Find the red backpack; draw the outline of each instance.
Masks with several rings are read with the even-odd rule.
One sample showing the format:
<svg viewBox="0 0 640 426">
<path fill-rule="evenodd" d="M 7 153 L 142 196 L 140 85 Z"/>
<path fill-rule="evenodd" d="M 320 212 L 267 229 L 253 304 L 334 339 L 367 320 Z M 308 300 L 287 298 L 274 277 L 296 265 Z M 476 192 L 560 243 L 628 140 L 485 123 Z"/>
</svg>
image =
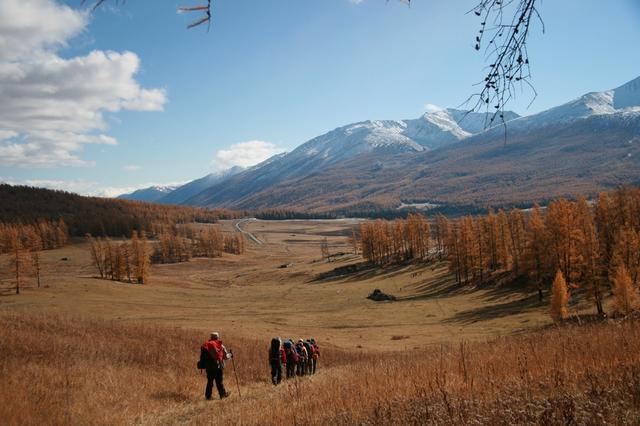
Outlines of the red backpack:
<svg viewBox="0 0 640 426">
<path fill-rule="evenodd" d="M 291 360 L 292 362 L 297 363 L 299 360 L 299 356 L 295 348 L 291 347 L 287 350 L 286 357 L 287 355 L 287 360 Z"/>
<path fill-rule="evenodd" d="M 224 357 L 224 352 L 222 346 L 222 342 L 219 340 L 211 340 L 207 342 L 206 341 L 205 345 L 211 356 L 215 361 L 223 361 Z"/>
</svg>

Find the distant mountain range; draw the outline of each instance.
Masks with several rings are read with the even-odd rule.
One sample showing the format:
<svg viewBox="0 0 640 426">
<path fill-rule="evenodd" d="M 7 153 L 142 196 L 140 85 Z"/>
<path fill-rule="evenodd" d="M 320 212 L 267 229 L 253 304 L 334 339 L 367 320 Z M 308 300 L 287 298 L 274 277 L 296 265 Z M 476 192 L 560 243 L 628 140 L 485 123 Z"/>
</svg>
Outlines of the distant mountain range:
<svg viewBox="0 0 640 426">
<path fill-rule="evenodd" d="M 280 208 L 313 211 L 323 211 L 371 206 L 394 208 L 406 203 L 497 205 L 543 201 L 561 196 L 589 195 L 624 184 L 640 184 L 640 77 L 613 90 L 590 93 L 570 102 L 530 116 L 521 117 L 511 112 L 505 113 L 507 139 L 503 125 L 487 129 L 488 115 L 452 109 L 431 110 L 418 119 L 395 121 L 366 121 L 341 127 L 308 141 L 289 153 L 277 155 L 257 166 L 202 178 L 174 190 L 154 201 L 161 202 L 238 209 Z"/>
<path fill-rule="evenodd" d="M 148 202 L 158 202 L 162 197 L 166 196 L 171 193 L 179 187 L 177 186 L 165 185 L 167 186 L 153 186 L 137 190 L 133 192 L 126 194 L 122 194 L 116 198 L 124 199 L 141 201 Z"/>
</svg>

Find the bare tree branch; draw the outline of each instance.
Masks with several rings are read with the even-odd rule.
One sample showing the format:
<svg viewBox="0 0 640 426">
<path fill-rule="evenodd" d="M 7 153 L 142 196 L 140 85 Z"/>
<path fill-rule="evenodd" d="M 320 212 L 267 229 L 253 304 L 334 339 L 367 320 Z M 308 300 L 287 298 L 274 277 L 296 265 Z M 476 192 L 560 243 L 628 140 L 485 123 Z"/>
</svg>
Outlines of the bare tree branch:
<svg viewBox="0 0 640 426">
<path fill-rule="evenodd" d="M 544 33 L 544 24 L 536 7 L 537 0 L 481 0 L 471 12 L 481 19 L 480 28 L 475 40 L 475 50 L 480 51 L 484 43 L 486 60 L 490 63 L 488 72 L 482 82 L 478 84 L 482 89 L 468 98 L 464 105 L 471 105 L 470 111 L 483 111 L 488 113 L 485 127 L 490 127 L 500 122 L 504 125 L 504 110 L 506 105 L 515 98 L 517 89 L 529 88 L 533 94 L 532 103 L 537 93 L 531 81 L 531 71 L 527 43 L 529 38 L 531 26 L 534 19 L 540 22 Z"/>
<path fill-rule="evenodd" d="M 517 89 L 529 88 L 533 94 L 532 103 L 538 95 L 531 81 L 531 70 L 527 47 L 531 26 L 534 20 L 540 21 L 544 33 L 544 23 L 536 6 L 539 0 L 479 0 L 478 4 L 469 13 L 473 13 L 481 20 L 480 27 L 475 39 L 475 49 L 479 52 L 484 44 L 485 58 L 490 65 L 484 80 L 476 85 L 481 87 L 480 91 L 470 96 L 463 104 L 467 106 L 470 112 L 487 112 L 485 126 L 490 127 L 498 123 L 505 124 L 504 115 L 505 106 L 516 97 Z M 193 12 L 202 13 L 201 17 L 187 25 L 189 29 L 205 24 L 210 26 L 212 18 L 212 0 L 207 0 L 207 4 L 177 8 L 179 12 L 188 13 Z M 107 0 L 95 0 L 93 11 L 101 5 Z M 410 6 L 412 0 L 397 0 Z M 126 0 L 113 0 L 117 3 L 124 3 Z M 81 0 L 83 4 L 87 1 Z"/>
</svg>

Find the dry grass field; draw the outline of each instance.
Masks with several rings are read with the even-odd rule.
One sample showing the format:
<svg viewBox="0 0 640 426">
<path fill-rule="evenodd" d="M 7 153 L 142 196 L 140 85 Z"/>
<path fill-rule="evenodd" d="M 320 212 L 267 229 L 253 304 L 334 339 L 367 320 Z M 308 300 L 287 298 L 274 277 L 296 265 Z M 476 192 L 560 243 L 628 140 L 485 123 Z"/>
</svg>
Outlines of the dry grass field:
<svg viewBox="0 0 640 426">
<path fill-rule="evenodd" d="M 265 244 L 250 243 L 246 254 L 212 259 L 196 259 L 184 264 L 153 265 L 148 285 L 134 285 L 96 279 L 84 241 L 42 254 L 44 288 L 27 287 L 17 296 L 11 289 L 6 256 L 0 257 L 0 417 L 8 424 L 415 424 L 640 424 L 640 326 L 634 321 L 555 328 L 550 322 L 547 304 L 539 305 L 535 290 L 514 284 L 474 288 L 456 286 L 444 263 L 409 265 L 385 269 L 366 267 L 359 256 L 351 255 L 347 237 L 355 221 L 316 221 L 250 222 L 244 225 Z M 269 383 L 265 350 L 273 335 L 288 337 L 316 337 L 322 348 L 321 370 L 315 377 L 293 380 L 275 389 Z M 227 345 L 234 349 L 242 396 L 238 394 L 231 367 L 227 371 L 227 387 L 235 393 L 229 400 L 208 402 L 201 397 L 205 380 L 195 368 L 199 346 L 212 330 L 220 331 Z M 373 302 L 365 298 L 375 287 L 399 297 L 397 302 Z M 321 261 L 320 243 L 326 237 L 335 256 L 331 262 Z M 573 313 L 592 313 L 591 306 L 572 306 Z M 232 232 L 232 221 L 222 225 Z"/>
</svg>

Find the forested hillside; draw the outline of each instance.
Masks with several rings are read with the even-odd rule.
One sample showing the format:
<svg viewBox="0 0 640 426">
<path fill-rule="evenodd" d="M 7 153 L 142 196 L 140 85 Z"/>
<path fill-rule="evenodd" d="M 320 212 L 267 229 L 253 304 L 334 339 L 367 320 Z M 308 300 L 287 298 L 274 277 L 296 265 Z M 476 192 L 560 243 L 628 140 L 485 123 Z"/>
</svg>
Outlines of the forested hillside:
<svg viewBox="0 0 640 426">
<path fill-rule="evenodd" d="M 237 217 L 238 213 L 220 209 L 215 210 L 190 207 L 161 205 L 125 200 L 82 196 L 68 192 L 23 186 L 13 186 L 0 183 L 0 223 L 21 223 L 26 224 L 35 223 L 41 220 L 64 220 L 71 236 L 83 236 L 88 233 L 95 236 L 130 236 L 133 230 L 151 232 L 155 223 L 180 223 L 197 222 L 210 223 L 220 219 Z"/>
</svg>

